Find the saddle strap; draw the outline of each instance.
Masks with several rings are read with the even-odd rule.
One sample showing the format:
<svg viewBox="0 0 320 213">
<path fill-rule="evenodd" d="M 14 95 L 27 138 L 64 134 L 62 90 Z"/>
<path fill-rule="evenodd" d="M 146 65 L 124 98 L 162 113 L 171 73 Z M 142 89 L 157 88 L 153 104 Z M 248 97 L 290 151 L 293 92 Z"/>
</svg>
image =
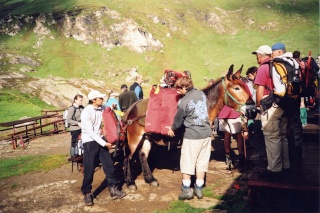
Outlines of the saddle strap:
<svg viewBox="0 0 320 213">
<path fill-rule="evenodd" d="M 123 127 L 122 125 L 122 130 L 125 132 L 128 126 L 131 125 L 132 125 L 133 122 L 138 120 L 146 116 L 146 114 L 142 115 L 132 119 L 128 119 L 127 121 L 127 118 L 133 107 L 135 107 L 138 103 L 142 101 L 142 100 L 143 99 L 139 100 L 130 106 L 129 109 L 128 109 L 123 117 L 123 121 L 125 125 Z"/>
</svg>

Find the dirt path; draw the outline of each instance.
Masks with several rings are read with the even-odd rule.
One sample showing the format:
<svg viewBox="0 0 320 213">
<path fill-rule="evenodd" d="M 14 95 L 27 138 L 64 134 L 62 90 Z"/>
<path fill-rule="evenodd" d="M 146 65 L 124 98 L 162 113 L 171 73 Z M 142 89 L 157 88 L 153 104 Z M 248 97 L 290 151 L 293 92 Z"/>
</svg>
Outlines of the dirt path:
<svg viewBox="0 0 320 213">
<path fill-rule="evenodd" d="M 83 201 L 83 197 L 80 191 L 82 180 L 82 173 L 75 171 L 71 174 L 71 167 L 70 163 L 62 167 L 49 172 L 33 173 L 9 178 L 1 181 L 0 186 L 0 212 L 35 212 L 39 213 L 46 212 L 150 212 L 157 210 L 162 210 L 168 208 L 171 201 L 177 200 L 181 183 L 181 172 L 168 169 L 160 162 L 155 165 L 154 174 L 160 183 L 159 187 L 154 188 L 145 183 L 141 175 L 137 178 L 136 183 L 139 189 L 134 192 L 129 191 L 125 184 L 122 189 L 127 192 L 127 196 L 121 200 L 111 200 L 107 189 L 101 192 L 98 197 L 94 200 L 95 205 L 92 207 L 86 207 Z M 27 149 L 24 150 L 20 147 L 13 151 L 10 146 L 5 149 L 0 147 L 0 158 L 27 155 L 69 153 L 69 133 L 55 135 L 39 138 L 31 141 Z M 222 196 L 226 194 L 235 194 L 238 189 L 238 185 L 235 185 L 234 179 L 240 175 L 240 173 L 227 171 L 223 157 L 219 159 L 217 153 L 224 153 L 220 150 L 213 150 L 213 155 L 216 158 L 210 162 L 210 169 L 207 175 L 206 186 L 214 186 L 213 193 L 218 196 Z M 203 200 L 194 199 L 188 202 L 193 206 L 206 208 L 213 206 L 219 202 L 217 199 L 204 197 Z M 103 170 L 99 169 L 95 172 L 93 189 L 97 188 L 104 178 Z M 240 190 L 244 190 L 246 186 L 240 179 L 239 182 Z M 170 160 L 169 156 L 159 156 L 155 158 Z M 213 143 L 219 143 L 216 139 Z"/>
</svg>

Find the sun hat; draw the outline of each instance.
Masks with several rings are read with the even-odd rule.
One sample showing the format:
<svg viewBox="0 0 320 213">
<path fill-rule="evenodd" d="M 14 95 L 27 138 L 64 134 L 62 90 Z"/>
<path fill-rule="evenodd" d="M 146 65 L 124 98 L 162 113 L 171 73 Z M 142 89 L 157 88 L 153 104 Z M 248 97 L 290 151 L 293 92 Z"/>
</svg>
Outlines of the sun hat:
<svg viewBox="0 0 320 213">
<path fill-rule="evenodd" d="M 256 53 L 261 54 L 265 54 L 269 55 L 267 54 L 272 54 L 272 48 L 271 50 L 270 46 L 266 45 L 264 45 L 260 46 L 255 52 L 252 52 L 252 54 L 258 54 Z"/>
<path fill-rule="evenodd" d="M 91 100 L 98 98 L 104 98 L 105 96 L 105 94 L 103 94 L 96 90 L 92 90 L 88 95 L 88 99 Z"/>
</svg>

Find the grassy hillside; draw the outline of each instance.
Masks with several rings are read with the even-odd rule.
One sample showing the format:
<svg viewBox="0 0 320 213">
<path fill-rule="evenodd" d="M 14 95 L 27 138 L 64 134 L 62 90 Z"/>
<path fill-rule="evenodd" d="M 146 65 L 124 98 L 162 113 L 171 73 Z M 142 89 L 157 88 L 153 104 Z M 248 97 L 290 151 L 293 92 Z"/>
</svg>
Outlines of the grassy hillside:
<svg viewBox="0 0 320 213">
<path fill-rule="evenodd" d="M 155 0 L 93 0 L 89 1 L 81 0 L 53 0 L 49 1 L 39 0 L 0 0 L 0 17 L 7 17 L 17 15 L 27 15 L 69 12 L 75 10 L 84 9 L 83 13 L 89 13 L 103 7 L 117 11 L 124 18 L 132 19 L 149 32 L 164 45 L 163 51 L 148 51 L 144 53 L 133 52 L 124 47 L 118 47 L 108 50 L 96 44 L 87 45 L 72 38 L 66 38 L 54 26 L 49 26 L 54 39 L 46 37 L 42 42 L 41 50 L 32 47 L 38 40 L 32 30 L 34 26 L 24 26 L 17 36 L 0 35 L 1 47 L 0 52 L 11 53 L 33 56 L 40 59 L 42 64 L 35 72 L 27 74 L 34 77 L 60 76 L 66 78 L 76 77 L 101 79 L 106 82 L 106 88 L 110 85 L 117 87 L 124 82 L 127 75 L 125 71 L 133 67 L 138 67 L 138 71 L 152 84 L 158 83 L 164 69 L 168 68 L 178 70 L 191 70 L 196 87 L 204 87 L 206 78 L 217 78 L 233 63 L 236 68 L 244 64 L 244 70 L 256 64 L 255 58 L 251 53 L 261 45 L 266 44 L 271 45 L 276 42 L 282 42 L 286 44 L 288 51 L 300 50 L 304 56 L 312 49 L 314 57 L 319 53 L 319 0 L 278 0 L 274 1 L 268 0 L 236 0 L 232 1 L 218 0 L 213 1 L 207 0 L 200 1 L 196 0 L 161 1 Z M 19 69 L 21 65 L 14 65 L 2 64 L 0 74 Z M 217 16 L 211 26 L 208 18 Z M 154 22 L 152 17 L 157 17 L 164 22 Z M 115 77 L 111 73 L 118 73 Z M 104 20 L 108 23 L 113 20 Z"/>
</svg>

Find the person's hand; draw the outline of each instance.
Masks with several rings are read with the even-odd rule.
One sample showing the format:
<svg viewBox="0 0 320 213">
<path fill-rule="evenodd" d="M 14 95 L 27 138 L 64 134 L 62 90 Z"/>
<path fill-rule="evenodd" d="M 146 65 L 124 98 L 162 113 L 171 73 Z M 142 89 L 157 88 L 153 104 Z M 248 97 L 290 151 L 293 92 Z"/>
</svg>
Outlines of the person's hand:
<svg viewBox="0 0 320 213">
<path fill-rule="evenodd" d="M 117 109 L 117 104 L 115 103 L 112 104 L 112 109 Z"/>
<path fill-rule="evenodd" d="M 112 144 L 107 142 L 105 146 L 109 149 L 113 149 L 117 146 L 113 144 Z"/>
<path fill-rule="evenodd" d="M 174 132 L 171 128 L 170 126 L 165 127 L 168 128 L 168 135 L 172 137 L 174 137 L 175 136 Z"/>
<path fill-rule="evenodd" d="M 242 135 L 244 139 L 248 139 L 249 137 L 248 131 L 244 131 L 243 130 Z"/>
<path fill-rule="evenodd" d="M 81 127 L 81 122 L 78 122 L 78 126 Z"/>
</svg>

